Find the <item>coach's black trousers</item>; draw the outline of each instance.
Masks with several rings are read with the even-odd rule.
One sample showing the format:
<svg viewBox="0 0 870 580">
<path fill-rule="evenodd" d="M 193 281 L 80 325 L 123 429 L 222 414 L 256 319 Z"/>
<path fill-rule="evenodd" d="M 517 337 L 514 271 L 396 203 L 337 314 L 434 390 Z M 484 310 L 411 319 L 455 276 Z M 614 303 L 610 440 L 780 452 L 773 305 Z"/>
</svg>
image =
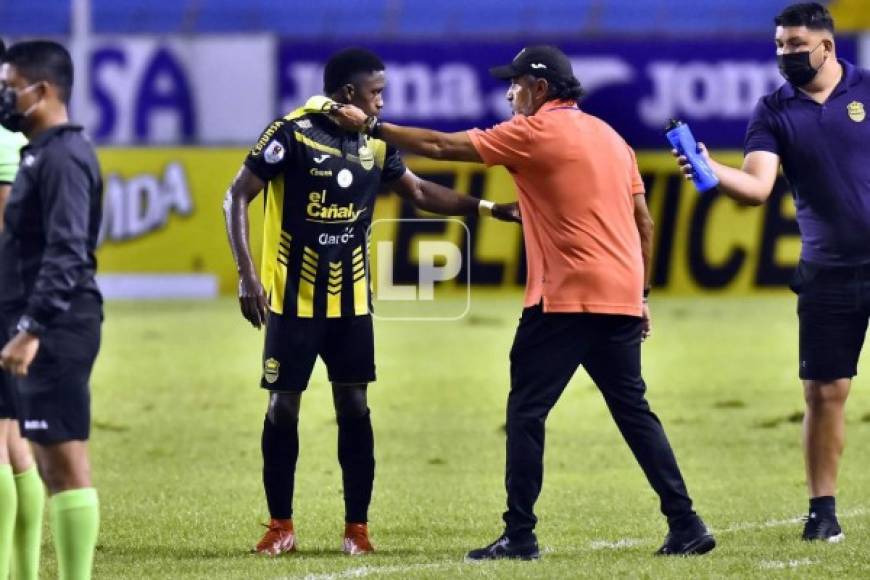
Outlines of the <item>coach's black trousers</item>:
<svg viewBox="0 0 870 580">
<path fill-rule="evenodd" d="M 506 471 L 507 510 L 504 514 L 507 536 L 518 539 L 527 536 L 534 528 L 537 520 L 533 508 L 541 490 L 543 478 L 543 459 L 546 418 L 580 364 L 584 367 L 602 393 L 615 422 L 661 502 L 661 509 L 672 526 L 693 521 L 695 517 L 685 484 L 662 426 L 645 399 L 646 386 L 641 376 L 641 318 L 627 316 L 577 313 L 544 313 L 540 305 L 524 309 L 511 352 L 511 386 L 507 408 L 507 448 Z"/>
</svg>

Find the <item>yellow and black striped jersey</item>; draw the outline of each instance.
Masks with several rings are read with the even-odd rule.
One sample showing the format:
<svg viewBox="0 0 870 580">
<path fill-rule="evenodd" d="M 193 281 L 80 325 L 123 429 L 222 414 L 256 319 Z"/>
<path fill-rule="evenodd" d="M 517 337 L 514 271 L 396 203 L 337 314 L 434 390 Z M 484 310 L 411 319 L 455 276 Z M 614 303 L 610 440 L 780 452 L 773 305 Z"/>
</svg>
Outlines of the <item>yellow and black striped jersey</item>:
<svg viewBox="0 0 870 580">
<path fill-rule="evenodd" d="M 245 160 L 246 167 L 267 183 L 261 277 L 273 313 L 302 317 L 338 317 L 364 315 L 371 312 L 370 270 L 367 235 L 377 194 L 384 184 L 397 180 L 405 173 L 405 166 L 398 152 L 383 141 L 342 130 L 322 113 L 311 113 L 301 108 L 269 124 Z"/>
</svg>

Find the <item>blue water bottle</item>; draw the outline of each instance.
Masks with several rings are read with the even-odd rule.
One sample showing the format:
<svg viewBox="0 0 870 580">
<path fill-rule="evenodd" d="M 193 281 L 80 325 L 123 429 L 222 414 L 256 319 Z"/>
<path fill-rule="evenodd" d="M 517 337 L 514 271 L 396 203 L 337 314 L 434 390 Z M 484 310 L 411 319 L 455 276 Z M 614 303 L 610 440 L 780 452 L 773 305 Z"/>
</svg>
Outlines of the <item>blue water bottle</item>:
<svg viewBox="0 0 870 580">
<path fill-rule="evenodd" d="M 688 126 L 681 121 L 672 118 L 666 129 L 666 136 L 671 145 L 682 155 L 686 157 L 693 170 L 693 181 L 698 191 L 704 193 L 716 187 L 719 181 L 709 165 L 700 153 L 698 153 L 697 143 Z"/>
</svg>

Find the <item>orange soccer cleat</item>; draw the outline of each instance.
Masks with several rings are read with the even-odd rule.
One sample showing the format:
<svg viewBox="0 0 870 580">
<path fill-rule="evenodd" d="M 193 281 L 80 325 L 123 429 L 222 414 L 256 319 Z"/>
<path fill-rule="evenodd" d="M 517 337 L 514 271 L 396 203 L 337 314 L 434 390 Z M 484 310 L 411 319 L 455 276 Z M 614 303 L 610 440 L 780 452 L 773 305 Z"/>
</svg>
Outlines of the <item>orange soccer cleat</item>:
<svg viewBox="0 0 870 580">
<path fill-rule="evenodd" d="M 288 552 L 292 552 L 296 550 L 296 539 L 292 519 L 276 519 L 272 518 L 268 524 L 263 524 L 267 529 L 262 539 L 258 542 L 253 551 L 260 554 L 275 556 Z"/>
<path fill-rule="evenodd" d="M 343 545 L 343 550 L 346 554 L 354 556 L 366 555 L 375 551 L 369 539 L 367 523 L 346 523 Z"/>
</svg>

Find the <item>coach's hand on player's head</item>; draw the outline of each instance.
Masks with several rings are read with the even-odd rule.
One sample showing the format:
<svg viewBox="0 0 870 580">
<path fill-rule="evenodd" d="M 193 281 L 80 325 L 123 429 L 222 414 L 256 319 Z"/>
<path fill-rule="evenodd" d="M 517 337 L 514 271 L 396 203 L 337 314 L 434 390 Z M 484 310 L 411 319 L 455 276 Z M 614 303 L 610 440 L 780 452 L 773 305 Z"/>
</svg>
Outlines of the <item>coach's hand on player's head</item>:
<svg viewBox="0 0 870 580">
<path fill-rule="evenodd" d="M 492 209 L 492 216 L 501 221 L 513 222 L 518 223 L 522 223 L 521 213 L 517 202 L 506 204 L 495 204 Z"/>
<path fill-rule="evenodd" d="M 0 367 L 7 372 L 14 376 L 23 377 L 27 375 L 29 368 L 35 357 L 39 348 L 39 338 L 21 330 L 16 336 L 5 345 L 0 353 Z"/>
<path fill-rule="evenodd" d="M 266 324 L 268 308 L 268 304 L 263 286 L 255 274 L 250 273 L 244 274 L 240 275 L 239 288 L 239 301 L 242 314 L 254 327 L 259 329 Z"/>
<path fill-rule="evenodd" d="M 676 149 L 672 149 L 671 152 L 673 156 L 677 158 L 677 161 L 681 170 L 684 175 L 685 179 L 690 180 L 694 177 L 694 172 L 691 165 L 686 157 L 680 154 Z M 699 142 L 697 145 L 698 153 L 700 153 L 705 160 L 709 163 L 710 157 L 706 147 L 703 143 Z"/>
<path fill-rule="evenodd" d="M 359 108 L 354 105 L 348 104 L 342 104 L 340 108 L 334 109 L 329 113 L 329 117 L 342 128 L 348 131 L 353 131 L 358 132 L 362 131 L 365 125 L 368 115 Z"/>
</svg>

